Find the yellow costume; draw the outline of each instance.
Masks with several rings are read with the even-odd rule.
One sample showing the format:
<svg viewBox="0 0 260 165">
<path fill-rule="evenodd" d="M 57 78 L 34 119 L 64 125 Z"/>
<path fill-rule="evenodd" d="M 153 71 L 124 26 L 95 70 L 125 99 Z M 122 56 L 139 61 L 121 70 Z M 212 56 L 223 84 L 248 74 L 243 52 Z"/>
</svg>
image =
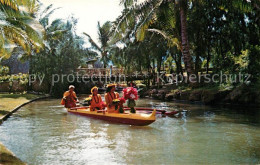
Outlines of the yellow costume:
<svg viewBox="0 0 260 165">
<path fill-rule="evenodd" d="M 115 92 L 111 93 L 112 92 L 109 92 L 105 94 L 105 99 L 107 106 L 107 111 L 111 113 L 116 112 L 118 112 L 119 107 L 116 111 L 115 106 L 114 104 L 113 106 L 113 101 L 114 99 L 118 99 L 119 97 L 119 93 Z"/>
<path fill-rule="evenodd" d="M 92 99 L 90 102 L 90 109 L 93 110 L 94 110 L 94 108 L 102 109 L 102 102 L 103 102 L 100 94 L 95 95 L 97 96 L 91 95 Z"/>
</svg>

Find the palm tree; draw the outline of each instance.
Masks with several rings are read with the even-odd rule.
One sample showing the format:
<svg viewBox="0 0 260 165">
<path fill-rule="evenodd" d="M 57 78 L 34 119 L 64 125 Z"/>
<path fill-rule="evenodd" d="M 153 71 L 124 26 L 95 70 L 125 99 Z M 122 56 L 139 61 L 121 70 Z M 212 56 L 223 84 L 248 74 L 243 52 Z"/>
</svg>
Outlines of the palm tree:
<svg viewBox="0 0 260 165">
<path fill-rule="evenodd" d="M 183 59 L 188 76 L 194 73 L 194 66 L 192 58 L 190 53 L 190 49 L 189 45 L 187 29 L 187 15 L 188 1 L 186 0 L 177 0 L 176 3 L 179 7 L 180 18 L 181 26 L 181 39 L 182 51 Z"/>
<path fill-rule="evenodd" d="M 44 28 L 45 32 L 44 48 L 36 55 L 32 56 L 30 66 L 31 72 L 35 74 L 41 75 L 45 75 L 43 83 L 48 86 L 45 92 L 49 92 L 51 94 L 58 94 L 63 91 L 62 86 L 68 82 L 63 82 L 60 84 L 52 85 L 52 74 L 69 74 L 74 73 L 76 68 L 80 66 L 83 62 L 83 58 L 90 55 L 94 54 L 83 47 L 84 41 L 82 37 L 77 36 L 75 29 L 76 24 L 77 20 L 73 17 L 71 17 L 65 21 L 61 19 L 56 19 L 50 22 L 50 17 L 53 12 L 58 9 L 51 5 L 45 8 L 44 8 L 42 12 L 38 13 L 38 18 L 40 22 Z"/>
<path fill-rule="evenodd" d="M 15 47 L 19 46 L 23 48 L 23 50 L 26 54 L 30 54 L 32 50 L 36 50 L 37 53 L 43 46 L 43 39 L 44 31 L 42 27 L 39 23 L 34 17 L 35 12 L 37 11 L 38 5 L 35 0 L 0 0 L 0 32 L 1 30 L 0 37 L 0 59 L 6 58 L 10 57 L 12 51 Z"/>
<path fill-rule="evenodd" d="M 187 25 L 187 12 L 191 6 L 195 3 L 206 3 L 201 0 L 170 0 L 172 1 L 164 0 L 146 0 L 140 3 L 135 0 L 122 0 L 121 3 L 125 6 L 124 10 L 114 23 L 113 29 L 115 41 L 119 40 L 124 37 L 132 37 L 134 33 L 136 39 L 140 41 L 144 39 L 146 32 L 151 32 L 160 34 L 166 39 L 170 42 L 171 40 L 173 45 L 178 45 L 178 42 L 173 43 L 177 38 L 180 42 L 179 47 L 182 53 L 182 55 L 185 66 L 188 76 L 194 73 L 194 65 L 192 57 L 190 51 L 190 47 L 188 38 Z M 258 7 L 256 1 L 234 0 L 230 1 L 221 1 L 222 6 L 231 5 L 231 6 L 240 10 L 249 11 L 251 10 L 250 4 L 256 8 Z M 175 18 L 175 24 L 180 21 L 180 36 L 176 35 L 179 33 L 170 33 L 164 28 L 160 27 L 159 29 L 150 29 L 153 24 L 164 24 L 169 20 Z M 173 11 L 174 15 L 170 16 L 166 19 L 160 19 L 159 16 L 160 11 L 164 11 L 165 13 L 169 13 Z M 164 5 L 169 3 L 174 5 L 174 8 L 170 5 Z M 174 25 L 171 27 L 174 28 Z"/>
<path fill-rule="evenodd" d="M 185 64 L 186 72 L 187 70 L 188 75 L 194 73 L 194 67 L 191 55 L 190 54 L 188 38 L 187 29 L 187 20 L 186 9 L 187 1 L 181 1 L 177 3 L 177 1 L 173 3 L 169 1 L 163 0 L 146 0 L 145 2 L 139 3 L 132 1 L 126 0 L 121 2 L 125 6 L 126 6 L 122 14 L 114 23 L 113 31 L 115 34 L 114 36 L 116 37 L 121 36 L 117 34 L 122 33 L 135 34 L 137 40 L 141 42 L 144 38 L 146 32 L 150 32 L 159 34 L 167 40 L 169 47 L 177 47 L 182 53 L 183 60 Z M 179 31 L 176 27 L 176 22 L 180 21 L 181 27 L 181 34 L 179 34 Z M 168 13 L 167 17 L 160 17 L 161 13 L 167 14 Z M 130 27 L 123 29 L 119 27 L 125 27 L 130 24 Z M 174 30 L 169 30 L 169 28 L 165 28 L 166 25 Z M 154 24 L 160 24 L 157 26 L 154 28 Z M 178 9 L 179 13 L 176 12 Z M 127 35 L 120 35 L 125 36 Z"/>
<path fill-rule="evenodd" d="M 203 1 L 199 0 L 196 1 L 192 0 L 176 0 L 174 1 L 175 5 L 179 8 L 181 27 L 181 37 L 182 49 L 183 59 L 188 76 L 194 73 L 194 65 L 191 54 L 190 53 L 190 47 L 188 37 L 187 28 L 188 30 L 187 23 L 187 12 L 189 4 L 190 3 L 203 3 Z M 219 2 L 223 5 L 230 5 L 235 8 L 238 8 L 246 12 L 251 10 L 251 8 L 247 1 L 241 0 L 234 0 L 230 1 L 225 1 Z"/>
<path fill-rule="evenodd" d="M 83 34 L 87 36 L 89 41 L 91 45 L 91 49 L 98 52 L 101 56 L 101 60 L 103 63 L 105 69 L 109 60 L 108 54 L 111 48 L 111 45 L 109 43 L 110 36 L 111 22 L 107 21 L 101 26 L 99 22 L 98 23 L 98 27 L 97 25 L 98 31 L 98 40 L 99 44 L 95 43 L 95 42 L 91 37 L 90 35 L 84 32 Z M 99 45 L 100 43 L 100 47 Z"/>
</svg>

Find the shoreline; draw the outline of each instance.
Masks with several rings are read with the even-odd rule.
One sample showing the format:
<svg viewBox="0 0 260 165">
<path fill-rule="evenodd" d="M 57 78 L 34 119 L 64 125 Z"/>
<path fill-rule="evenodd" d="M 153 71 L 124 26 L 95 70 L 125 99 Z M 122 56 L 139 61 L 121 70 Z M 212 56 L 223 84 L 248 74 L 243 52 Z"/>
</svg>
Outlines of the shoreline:
<svg viewBox="0 0 260 165">
<path fill-rule="evenodd" d="M 0 117 L 0 125 L 6 120 L 14 113 L 24 106 L 35 101 L 37 101 L 43 99 L 49 98 L 51 96 L 47 95 L 49 96 L 45 96 L 33 99 L 26 102 L 16 107 L 10 111 L 6 114 Z"/>
<path fill-rule="evenodd" d="M 164 86 L 161 88 L 152 88 L 144 90 L 139 93 L 141 98 L 147 98 L 165 101 L 183 102 L 193 104 L 198 104 L 214 106 L 240 106 L 256 108 L 260 108 L 260 92 L 249 87 L 245 85 L 237 87 L 230 89 L 219 89 L 215 87 L 193 88 L 195 89 L 189 88 L 177 89 L 172 88 L 168 88 Z"/>
<path fill-rule="evenodd" d="M 0 164 L 10 164 L 25 165 L 26 163 L 22 161 L 11 151 L 7 148 L 0 142 Z M 18 111 L 19 109 L 28 104 L 39 100 L 45 99 L 51 97 L 48 95 L 37 98 L 33 99 L 32 99 L 28 101 L 17 106 L 11 110 L 7 113 L 0 117 L 0 126 L 5 121 L 14 113 Z"/>
</svg>

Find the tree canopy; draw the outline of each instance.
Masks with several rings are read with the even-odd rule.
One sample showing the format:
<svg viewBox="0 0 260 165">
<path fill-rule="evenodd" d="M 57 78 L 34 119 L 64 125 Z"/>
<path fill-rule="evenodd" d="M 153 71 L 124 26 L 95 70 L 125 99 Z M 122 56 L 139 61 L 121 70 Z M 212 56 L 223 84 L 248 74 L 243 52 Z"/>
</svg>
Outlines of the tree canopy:
<svg viewBox="0 0 260 165">
<path fill-rule="evenodd" d="M 260 56 L 259 57 L 260 43 L 260 17 L 260 1 L 256 0 L 220 0 L 209 0 L 205 1 L 199 0 L 146 0 L 142 1 L 134 0 L 122 0 L 121 4 L 124 8 L 122 12 L 117 19 L 112 22 L 108 21 L 103 24 L 97 23 L 98 42 L 96 43 L 91 37 L 92 34 L 83 33 L 88 40 L 84 40 L 83 36 L 77 35 L 76 32 L 77 18 L 71 17 L 66 20 L 56 19 L 51 22 L 49 18 L 56 9 L 51 5 L 41 11 L 42 7 L 40 2 L 33 0 L 2 0 L 0 3 L 0 13 L 1 17 L 0 26 L 1 33 L 0 38 L 0 59 L 9 58 L 15 48 L 19 47 L 25 59 L 30 61 L 30 73 L 43 74 L 47 75 L 46 83 L 51 84 L 50 74 L 71 73 L 78 67 L 84 64 L 84 58 L 94 57 L 99 57 L 106 69 L 107 64 L 112 64 L 120 68 L 124 68 L 127 74 L 137 71 L 141 73 L 146 72 L 150 74 L 161 73 L 172 73 L 184 75 L 214 73 L 224 72 L 229 74 L 242 73 L 247 73 L 253 76 L 251 82 L 255 83 L 259 82 Z M 88 49 L 84 46 L 88 41 L 91 45 Z"/>
</svg>

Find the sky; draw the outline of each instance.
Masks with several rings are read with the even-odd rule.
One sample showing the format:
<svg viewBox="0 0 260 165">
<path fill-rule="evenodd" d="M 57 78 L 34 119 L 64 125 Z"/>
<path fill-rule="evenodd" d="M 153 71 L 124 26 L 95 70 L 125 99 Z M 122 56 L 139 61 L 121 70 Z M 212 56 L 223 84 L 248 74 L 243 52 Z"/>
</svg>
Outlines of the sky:
<svg viewBox="0 0 260 165">
<path fill-rule="evenodd" d="M 120 0 L 41 0 L 42 3 L 46 6 L 53 4 L 55 8 L 57 7 L 61 7 L 61 9 L 56 10 L 54 14 L 52 15 L 51 19 L 58 18 L 67 19 L 72 13 L 74 17 L 79 19 L 78 20 L 77 29 L 77 34 L 80 35 L 84 32 L 88 33 L 92 38 L 93 40 L 97 42 L 97 22 L 100 21 L 101 25 L 107 21 L 114 21 L 120 14 L 123 8 L 123 7 L 119 5 Z"/>
</svg>

